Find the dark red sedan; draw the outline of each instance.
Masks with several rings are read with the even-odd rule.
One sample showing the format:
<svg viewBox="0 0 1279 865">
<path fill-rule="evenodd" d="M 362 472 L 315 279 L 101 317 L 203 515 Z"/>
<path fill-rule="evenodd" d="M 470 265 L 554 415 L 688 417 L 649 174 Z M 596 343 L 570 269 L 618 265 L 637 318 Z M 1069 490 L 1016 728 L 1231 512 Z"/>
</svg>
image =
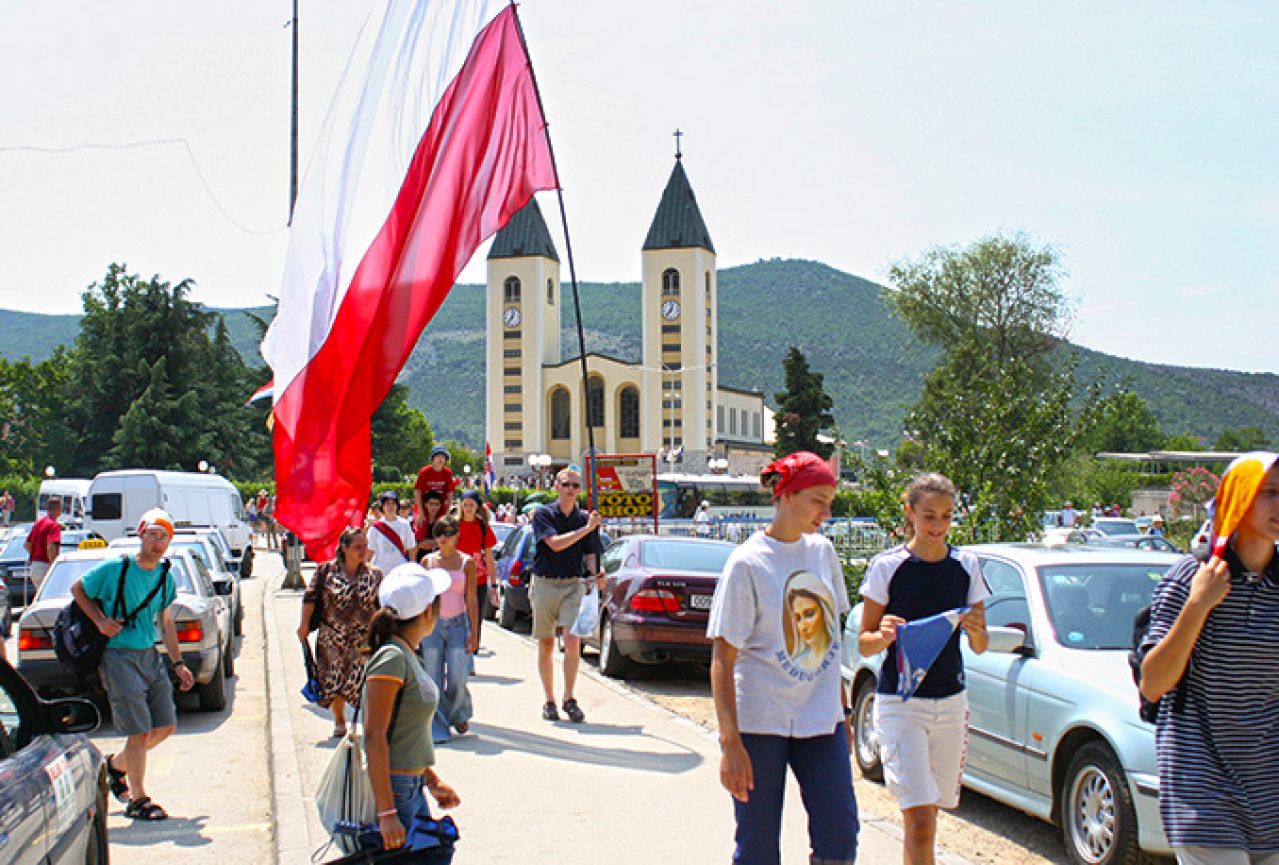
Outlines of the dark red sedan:
<svg viewBox="0 0 1279 865">
<path fill-rule="evenodd" d="M 711 644 L 704 633 L 717 581 L 735 544 L 696 538 L 637 535 L 620 539 L 607 549 L 602 559 L 607 581 L 601 597 L 600 619 L 595 636 L 584 641 L 599 648 L 601 671 L 610 677 L 622 678 L 637 664 L 660 664 L 672 661 L 710 662 Z"/>
</svg>

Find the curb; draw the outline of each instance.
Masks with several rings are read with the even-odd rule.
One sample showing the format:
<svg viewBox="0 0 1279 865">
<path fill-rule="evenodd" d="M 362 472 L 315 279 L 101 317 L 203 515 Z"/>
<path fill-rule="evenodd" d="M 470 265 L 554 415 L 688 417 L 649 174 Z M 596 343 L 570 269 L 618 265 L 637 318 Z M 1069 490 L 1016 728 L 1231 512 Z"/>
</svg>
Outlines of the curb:
<svg viewBox="0 0 1279 865">
<path fill-rule="evenodd" d="M 275 845 L 274 862 L 278 865 L 309 861 L 311 852 L 307 828 L 307 820 L 300 788 L 301 776 L 296 750 L 290 703 L 284 676 L 284 663 L 274 606 L 283 578 L 281 574 L 272 578 L 262 595 L 264 628 L 266 632 L 266 661 L 269 716 L 268 757 L 271 775 L 272 815 L 272 834 Z"/>
</svg>

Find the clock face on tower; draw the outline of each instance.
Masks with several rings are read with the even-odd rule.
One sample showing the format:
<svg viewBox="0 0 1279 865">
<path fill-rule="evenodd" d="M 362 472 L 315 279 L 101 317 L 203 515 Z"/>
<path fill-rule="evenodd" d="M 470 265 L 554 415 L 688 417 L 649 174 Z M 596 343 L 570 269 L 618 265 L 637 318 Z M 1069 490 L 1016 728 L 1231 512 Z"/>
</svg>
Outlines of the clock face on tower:
<svg viewBox="0 0 1279 865">
<path fill-rule="evenodd" d="M 673 300 L 668 300 L 663 302 L 660 309 L 662 317 L 667 320 L 674 320 L 680 317 L 681 309 L 680 302 Z"/>
<path fill-rule="evenodd" d="M 503 321 L 506 326 L 511 327 L 518 327 L 522 320 L 521 313 L 517 307 L 507 307 L 503 313 Z"/>
</svg>

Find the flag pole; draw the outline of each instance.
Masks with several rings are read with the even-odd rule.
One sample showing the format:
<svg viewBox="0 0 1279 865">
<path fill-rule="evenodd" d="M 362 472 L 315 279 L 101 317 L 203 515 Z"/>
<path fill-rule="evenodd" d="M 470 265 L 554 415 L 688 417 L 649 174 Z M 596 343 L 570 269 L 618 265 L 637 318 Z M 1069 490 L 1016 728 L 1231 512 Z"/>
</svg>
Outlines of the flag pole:
<svg viewBox="0 0 1279 865">
<path fill-rule="evenodd" d="M 588 457 L 590 469 L 587 475 L 589 508 L 593 510 L 597 508 L 597 466 L 594 434 L 590 416 L 590 385 L 579 292 L 562 186 L 550 133 L 540 89 L 516 3 L 512 0 L 515 20 L 541 115 L 545 123 L 544 132 L 556 182 L 556 190 L 565 242 L 565 248 L 569 269 L 579 347 L 579 359 L 582 375 L 584 399 L 583 413 L 588 439 Z"/>
</svg>

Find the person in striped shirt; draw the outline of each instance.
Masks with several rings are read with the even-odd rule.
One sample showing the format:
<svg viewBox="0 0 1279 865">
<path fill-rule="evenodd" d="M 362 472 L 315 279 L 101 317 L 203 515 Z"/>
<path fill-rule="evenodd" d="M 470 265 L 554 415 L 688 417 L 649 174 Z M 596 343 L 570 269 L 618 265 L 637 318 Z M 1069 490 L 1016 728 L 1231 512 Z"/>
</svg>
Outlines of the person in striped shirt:
<svg viewBox="0 0 1279 865">
<path fill-rule="evenodd" d="M 1279 466 L 1276 454 L 1257 452 L 1236 458 L 1223 477 L 1215 502 L 1210 559 L 1202 563 L 1189 555 L 1174 565 L 1156 589 L 1148 632 L 1138 648 L 1143 656 L 1141 690 L 1146 699 L 1159 702 L 1156 730 L 1161 814 L 1166 833 L 1181 865 L 1208 863 L 1279 865 L 1279 696 L 1279 555 Z"/>
</svg>

